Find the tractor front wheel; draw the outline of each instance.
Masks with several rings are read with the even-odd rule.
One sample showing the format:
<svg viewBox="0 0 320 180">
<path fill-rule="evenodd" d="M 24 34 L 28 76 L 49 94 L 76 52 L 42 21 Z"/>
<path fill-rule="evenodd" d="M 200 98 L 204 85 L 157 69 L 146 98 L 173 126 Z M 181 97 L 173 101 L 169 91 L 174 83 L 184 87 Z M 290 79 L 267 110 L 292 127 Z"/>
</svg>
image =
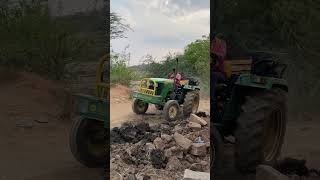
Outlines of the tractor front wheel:
<svg viewBox="0 0 320 180">
<path fill-rule="evenodd" d="M 163 111 L 164 119 L 168 121 L 175 121 L 178 117 L 180 113 L 180 107 L 177 101 L 175 100 L 169 100 L 169 101 L 165 103 Z"/>
<path fill-rule="evenodd" d="M 132 106 L 132 108 L 134 112 L 134 113 L 139 114 L 143 114 L 147 111 L 149 104 L 144 102 L 143 101 L 138 99 L 134 99 Z"/>
<path fill-rule="evenodd" d="M 103 167 L 106 163 L 105 158 L 107 154 L 106 153 L 105 146 L 107 138 L 106 137 L 105 130 L 103 126 L 103 122 L 101 121 L 89 119 L 79 117 L 73 120 L 69 140 L 71 151 L 76 160 L 82 164 L 88 167 L 93 168 L 98 168 Z"/>
<path fill-rule="evenodd" d="M 286 92 L 281 89 L 276 88 L 260 92 L 252 95 L 248 97 L 242 107 L 242 111 L 237 122 L 238 126 L 235 135 L 236 140 L 235 149 L 235 153 L 236 165 L 239 171 L 246 173 L 255 171 L 257 165 L 261 164 L 274 165 L 280 153 L 283 142 L 286 129 L 287 115 L 286 96 Z"/>
</svg>

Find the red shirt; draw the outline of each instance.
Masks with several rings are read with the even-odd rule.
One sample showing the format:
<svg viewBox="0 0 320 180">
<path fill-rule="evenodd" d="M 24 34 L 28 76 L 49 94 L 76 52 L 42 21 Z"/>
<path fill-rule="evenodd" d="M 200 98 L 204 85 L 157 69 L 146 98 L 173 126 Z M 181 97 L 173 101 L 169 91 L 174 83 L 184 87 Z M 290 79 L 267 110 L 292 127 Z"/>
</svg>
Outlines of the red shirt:
<svg viewBox="0 0 320 180">
<path fill-rule="evenodd" d="M 224 72 L 224 61 L 226 57 L 227 51 L 226 42 L 224 40 L 215 38 L 212 42 L 211 50 L 211 54 L 212 53 L 218 56 L 217 60 L 217 64 L 214 67 L 214 69 L 215 71 Z"/>
<path fill-rule="evenodd" d="M 176 78 L 176 84 L 178 84 L 179 85 L 182 78 L 181 74 L 179 73 L 177 73 L 176 76 L 175 80 Z M 170 77 L 170 79 L 174 79 L 174 73 L 172 73 Z"/>
</svg>

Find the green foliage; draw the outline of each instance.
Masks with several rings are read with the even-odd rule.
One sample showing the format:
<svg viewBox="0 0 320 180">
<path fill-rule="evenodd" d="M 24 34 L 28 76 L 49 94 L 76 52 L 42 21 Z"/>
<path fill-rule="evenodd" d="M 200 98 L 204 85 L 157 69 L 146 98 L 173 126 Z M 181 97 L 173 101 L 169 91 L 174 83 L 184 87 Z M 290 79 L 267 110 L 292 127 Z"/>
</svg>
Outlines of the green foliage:
<svg viewBox="0 0 320 180">
<path fill-rule="evenodd" d="M 195 78 L 200 80 L 202 88 L 208 92 L 209 88 L 210 74 L 209 59 L 210 61 L 209 54 L 210 45 L 209 41 L 209 37 L 204 37 L 201 39 L 196 40 L 186 46 L 183 54 L 168 54 L 163 61 L 157 62 L 150 54 L 144 57 L 144 65 L 149 77 L 160 77 L 167 78 L 168 74 L 172 72 L 172 69 L 176 67 L 176 59 L 178 58 L 179 61 L 178 70 L 180 72 L 186 77 Z"/>
<path fill-rule="evenodd" d="M 113 84 L 120 84 L 124 85 L 129 86 L 131 81 L 136 79 L 136 75 L 135 71 L 132 70 L 127 67 L 128 57 L 128 53 L 127 55 L 125 51 L 121 53 L 117 53 L 113 52 L 111 54 L 111 59 L 110 78 L 110 82 Z"/>
<path fill-rule="evenodd" d="M 111 29 L 110 35 L 111 39 L 124 38 L 126 37 L 125 34 L 126 31 L 131 30 L 131 29 L 129 25 L 130 24 L 126 24 L 123 22 L 124 20 L 121 16 L 114 12 L 111 12 L 110 15 L 110 31 Z"/>
<path fill-rule="evenodd" d="M 81 51 L 84 47 L 85 43 L 74 37 L 71 31 L 66 28 L 67 26 L 52 19 L 49 15 L 47 7 L 42 5 L 39 1 L 33 1 L 30 3 L 23 2 L 13 6 L 1 6 L 0 11 L 0 65 L 14 69 L 26 70 L 48 75 L 49 76 L 56 79 L 61 79 L 65 73 L 65 65 L 69 62 L 74 60 L 79 56 Z"/>
</svg>

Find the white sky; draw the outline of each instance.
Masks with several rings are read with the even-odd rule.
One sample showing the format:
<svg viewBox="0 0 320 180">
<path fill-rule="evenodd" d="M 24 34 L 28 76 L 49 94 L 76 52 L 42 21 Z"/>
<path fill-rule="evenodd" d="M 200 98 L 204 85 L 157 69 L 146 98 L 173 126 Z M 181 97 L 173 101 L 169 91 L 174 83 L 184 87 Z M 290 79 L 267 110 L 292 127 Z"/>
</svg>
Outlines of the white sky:
<svg viewBox="0 0 320 180">
<path fill-rule="evenodd" d="M 210 0 L 110 0 L 111 12 L 115 12 L 122 16 L 134 31 L 127 32 L 127 38 L 112 40 L 111 43 L 112 49 L 117 52 L 122 52 L 125 47 L 129 45 L 127 52 L 130 52 L 131 58 L 129 65 L 135 65 L 140 64 L 143 56 L 149 54 L 160 60 L 169 53 L 182 52 L 184 47 L 191 42 L 202 37 L 202 35 L 209 35 L 210 25 Z"/>
</svg>

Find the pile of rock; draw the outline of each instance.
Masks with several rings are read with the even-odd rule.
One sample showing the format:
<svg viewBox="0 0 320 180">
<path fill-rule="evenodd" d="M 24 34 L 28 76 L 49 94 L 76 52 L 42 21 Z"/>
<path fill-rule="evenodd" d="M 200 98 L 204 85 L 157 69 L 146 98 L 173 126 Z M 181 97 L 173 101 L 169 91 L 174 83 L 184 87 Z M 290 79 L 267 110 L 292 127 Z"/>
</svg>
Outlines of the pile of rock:
<svg viewBox="0 0 320 180">
<path fill-rule="evenodd" d="M 127 164 L 135 167 L 138 172 L 148 166 L 158 170 L 167 171 L 171 173 L 173 172 L 181 178 L 186 168 L 194 171 L 209 172 L 210 170 L 210 143 L 209 122 L 209 118 L 203 119 L 194 114 L 192 114 L 189 119 L 169 123 L 161 124 L 148 128 L 146 124 L 133 126 L 125 125 L 131 129 L 138 129 L 134 127 L 144 127 L 145 132 L 136 131 L 136 133 L 129 132 L 124 130 L 123 127 L 118 128 L 113 132 L 111 133 L 111 142 L 115 143 L 115 136 L 117 140 L 121 139 L 121 135 L 112 135 L 118 132 L 125 131 L 126 135 L 131 134 L 139 135 L 139 142 L 134 142 L 134 143 L 126 141 L 126 144 L 120 146 L 116 145 L 112 145 L 111 154 L 120 153 L 121 160 Z M 138 139 L 131 136 L 134 141 Z M 119 150 L 120 147 L 123 151 Z"/>
</svg>

